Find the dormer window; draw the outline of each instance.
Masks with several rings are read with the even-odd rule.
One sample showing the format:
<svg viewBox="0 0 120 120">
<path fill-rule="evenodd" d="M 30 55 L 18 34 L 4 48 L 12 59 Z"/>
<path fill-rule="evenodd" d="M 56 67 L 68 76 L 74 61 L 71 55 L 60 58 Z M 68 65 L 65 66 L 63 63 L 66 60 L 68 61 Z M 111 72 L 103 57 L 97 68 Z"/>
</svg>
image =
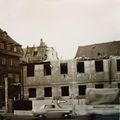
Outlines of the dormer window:
<svg viewBox="0 0 120 120">
<path fill-rule="evenodd" d="M 6 39 L 7 35 L 7 32 L 5 30 L 2 34 L 2 38 Z"/>
<path fill-rule="evenodd" d="M 39 51 L 34 51 L 33 56 L 37 56 L 38 52 Z"/>
</svg>

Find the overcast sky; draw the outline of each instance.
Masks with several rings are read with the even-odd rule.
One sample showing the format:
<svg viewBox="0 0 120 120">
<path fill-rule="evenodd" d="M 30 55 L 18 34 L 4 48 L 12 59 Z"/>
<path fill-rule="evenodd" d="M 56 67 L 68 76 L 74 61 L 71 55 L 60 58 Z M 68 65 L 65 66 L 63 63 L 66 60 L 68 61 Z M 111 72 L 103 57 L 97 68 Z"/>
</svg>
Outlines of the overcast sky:
<svg viewBox="0 0 120 120">
<path fill-rule="evenodd" d="M 61 57 L 65 59 L 70 59 L 74 57 L 76 53 L 78 46 L 86 45 L 91 44 L 111 41 L 118 40 L 120 40 L 120 0 L 0 0 L 0 26 L 3 30 L 7 31 L 10 36 L 24 47 L 28 46 L 39 45 L 41 37 L 44 41 L 49 47 L 55 47 L 58 52 L 59 57 Z"/>
</svg>

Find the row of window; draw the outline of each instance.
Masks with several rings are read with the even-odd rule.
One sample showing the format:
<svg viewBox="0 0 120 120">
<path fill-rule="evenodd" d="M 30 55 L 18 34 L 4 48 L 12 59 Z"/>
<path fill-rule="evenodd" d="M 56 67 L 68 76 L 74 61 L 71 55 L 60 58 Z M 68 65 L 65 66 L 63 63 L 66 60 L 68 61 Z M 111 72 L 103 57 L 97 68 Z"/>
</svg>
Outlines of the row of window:
<svg viewBox="0 0 120 120">
<path fill-rule="evenodd" d="M 0 65 L 5 65 L 14 66 L 18 66 L 19 62 L 19 60 L 12 58 L 0 57 Z"/>
<path fill-rule="evenodd" d="M 62 86 L 61 89 L 61 96 L 69 96 L 69 86 Z M 52 87 L 45 87 L 44 90 L 44 97 L 52 97 Z M 79 85 L 78 88 L 78 94 L 79 96 L 84 95 L 85 95 L 86 89 L 86 85 Z M 36 97 L 36 88 L 29 88 L 29 98 L 33 98 Z M 95 88 L 100 88 L 98 89 L 102 88 L 100 89 L 104 88 L 104 84 L 95 84 Z M 118 83 L 118 88 L 120 88 L 120 83 Z"/>
<path fill-rule="evenodd" d="M 95 61 L 95 71 L 98 72 L 103 72 L 104 70 L 103 60 L 98 60 L 100 61 Z M 63 74 L 68 74 L 68 64 L 66 63 L 60 63 L 60 73 Z M 34 64 L 28 64 L 27 67 L 27 75 L 28 77 L 33 76 L 34 76 Z M 46 76 L 47 75 L 51 75 L 51 67 L 50 63 L 45 63 L 44 66 L 44 75 Z M 77 62 L 77 72 L 80 73 L 84 73 L 85 71 L 84 62 Z M 120 60 L 115 61 L 117 62 L 117 71 L 120 71 Z"/>
<path fill-rule="evenodd" d="M 6 44 L 2 42 L 0 44 L 0 49 L 4 50 L 3 49 L 10 51 L 17 52 L 17 50 L 16 46 L 14 46 L 10 44 Z"/>
</svg>

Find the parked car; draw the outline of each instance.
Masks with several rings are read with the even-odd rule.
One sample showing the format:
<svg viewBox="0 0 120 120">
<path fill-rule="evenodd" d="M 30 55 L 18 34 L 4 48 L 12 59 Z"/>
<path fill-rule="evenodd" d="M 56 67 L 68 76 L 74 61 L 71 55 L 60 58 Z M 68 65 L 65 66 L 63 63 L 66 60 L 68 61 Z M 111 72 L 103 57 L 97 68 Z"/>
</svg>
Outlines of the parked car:
<svg viewBox="0 0 120 120">
<path fill-rule="evenodd" d="M 32 111 L 32 112 L 35 117 L 44 119 L 47 118 L 67 118 L 67 119 L 72 117 L 72 109 L 64 108 L 63 108 L 58 104 L 52 103 L 50 104 L 46 104 L 42 105 L 39 109 L 35 110 Z"/>
</svg>

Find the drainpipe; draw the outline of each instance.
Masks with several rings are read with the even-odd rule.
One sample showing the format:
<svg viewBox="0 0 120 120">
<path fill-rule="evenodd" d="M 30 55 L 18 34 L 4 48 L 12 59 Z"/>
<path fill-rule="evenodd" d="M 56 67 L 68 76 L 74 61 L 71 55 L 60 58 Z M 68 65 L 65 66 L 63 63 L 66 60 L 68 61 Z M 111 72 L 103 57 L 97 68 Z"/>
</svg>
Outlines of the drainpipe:
<svg viewBox="0 0 120 120">
<path fill-rule="evenodd" d="M 8 77 L 6 76 L 4 76 L 5 86 L 5 109 L 7 113 L 8 111 Z"/>
<path fill-rule="evenodd" d="M 111 76 L 112 72 L 112 60 L 110 55 L 109 60 L 109 84 L 111 88 L 112 78 L 112 74 Z"/>
</svg>

